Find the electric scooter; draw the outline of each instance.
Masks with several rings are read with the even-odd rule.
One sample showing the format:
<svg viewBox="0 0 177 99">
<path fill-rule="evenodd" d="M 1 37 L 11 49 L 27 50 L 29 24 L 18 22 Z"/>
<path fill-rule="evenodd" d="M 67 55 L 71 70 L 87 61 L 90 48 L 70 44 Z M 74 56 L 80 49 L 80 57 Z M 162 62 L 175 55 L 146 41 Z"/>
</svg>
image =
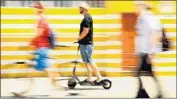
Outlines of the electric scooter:
<svg viewBox="0 0 177 99">
<path fill-rule="evenodd" d="M 96 84 L 96 83 L 87 82 L 83 81 L 80 80 L 76 74 L 76 68 L 78 63 L 79 63 L 81 62 L 77 61 L 78 60 L 79 52 L 79 47 L 78 45 L 77 53 L 77 57 L 75 61 L 70 62 L 74 64 L 74 66 L 72 74 L 72 79 L 71 77 L 68 81 L 68 86 L 70 89 L 74 89 L 77 84 L 81 85 L 82 86 L 103 86 L 104 89 L 110 89 L 112 85 L 112 82 L 110 80 L 106 79 L 103 80 Z"/>
</svg>

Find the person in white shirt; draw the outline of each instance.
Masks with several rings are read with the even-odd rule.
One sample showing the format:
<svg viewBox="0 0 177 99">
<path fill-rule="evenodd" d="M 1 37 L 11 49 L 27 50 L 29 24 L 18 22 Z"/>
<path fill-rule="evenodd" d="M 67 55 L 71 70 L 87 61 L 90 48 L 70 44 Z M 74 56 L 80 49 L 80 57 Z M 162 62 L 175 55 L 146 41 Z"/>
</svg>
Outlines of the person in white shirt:
<svg viewBox="0 0 177 99">
<path fill-rule="evenodd" d="M 138 55 L 139 59 L 139 66 L 137 74 L 139 81 L 140 85 L 140 89 L 144 87 L 142 87 L 142 82 L 140 77 L 141 75 L 141 71 L 147 71 L 154 79 L 157 85 L 157 86 L 159 93 L 157 97 L 161 97 L 161 94 L 160 87 L 156 78 L 153 73 L 152 68 L 152 62 L 151 62 L 153 54 L 161 51 L 161 45 L 162 47 L 160 40 L 161 40 L 162 32 L 162 28 L 160 22 L 160 21 L 151 11 L 151 6 L 145 3 L 138 3 L 137 6 L 138 13 L 139 15 L 137 20 L 136 27 L 135 27 L 137 31 L 136 42 L 135 41 L 136 46 L 135 47 L 136 55 Z"/>
</svg>

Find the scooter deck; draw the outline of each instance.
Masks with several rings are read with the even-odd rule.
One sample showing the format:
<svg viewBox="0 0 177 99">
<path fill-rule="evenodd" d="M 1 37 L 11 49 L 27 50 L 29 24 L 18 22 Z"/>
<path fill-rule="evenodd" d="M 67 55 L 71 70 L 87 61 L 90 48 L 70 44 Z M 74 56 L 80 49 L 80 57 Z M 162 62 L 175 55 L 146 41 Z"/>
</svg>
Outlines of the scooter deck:
<svg viewBox="0 0 177 99">
<path fill-rule="evenodd" d="M 92 82 L 93 83 L 89 82 L 80 82 L 79 84 L 82 86 L 102 86 L 102 84 L 95 84 Z"/>
</svg>

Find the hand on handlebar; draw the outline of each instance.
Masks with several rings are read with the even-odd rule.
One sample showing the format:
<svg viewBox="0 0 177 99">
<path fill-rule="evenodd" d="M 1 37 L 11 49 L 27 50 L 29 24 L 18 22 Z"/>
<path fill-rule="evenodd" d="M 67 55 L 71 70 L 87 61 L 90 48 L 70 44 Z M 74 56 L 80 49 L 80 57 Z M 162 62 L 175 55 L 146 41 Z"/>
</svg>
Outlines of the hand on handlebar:
<svg viewBox="0 0 177 99">
<path fill-rule="evenodd" d="M 74 43 L 78 43 L 79 41 L 80 40 L 75 40 Z"/>
</svg>

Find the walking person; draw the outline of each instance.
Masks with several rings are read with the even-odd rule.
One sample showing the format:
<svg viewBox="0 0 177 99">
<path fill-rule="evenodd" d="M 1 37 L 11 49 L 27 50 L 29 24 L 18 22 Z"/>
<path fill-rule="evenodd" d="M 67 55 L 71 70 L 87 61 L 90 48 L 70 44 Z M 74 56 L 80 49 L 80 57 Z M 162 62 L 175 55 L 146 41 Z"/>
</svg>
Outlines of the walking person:
<svg viewBox="0 0 177 99">
<path fill-rule="evenodd" d="M 28 64 L 33 66 L 32 71 L 33 69 L 32 73 L 35 73 L 35 71 L 42 71 L 46 73 L 51 81 L 51 84 L 56 88 L 57 88 L 56 81 L 55 77 L 59 77 L 60 76 L 59 73 L 51 71 L 55 68 L 54 67 L 53 60 L 50 55 L 52 50 L 54 47 L 54 36 L 46 20 L 43 15 L 44 8 L 43 7 L 40 2 L 36 2 L 34 6 L 32 6 L 36 9 L 37 13 L 36 13 L 39 18 L 37 26 L 37 35 L 32 39 L 30 43 L 30 47 L 34 48 L 35 49 L 34 54 L 35 57 L 31 60 L 33 61 Z M 17 96 L 22 96 L 27 93 L 31 91 L 34 86 L 33 79 L 31 79 L 30 86 L 29 84 L 28 89 L 22 92 L 18 93 L 12 93 Z M 28 76 L 29 77 L 30 77 L 29 73 Z"/>
<path fill-rule="evenodd" d="M 139 81 L 139 90 L 144 90 L 141 78 L 141 71 L 147 71 L 153 78 L 157 86 L 158 92 L 158 93 L 157 97 L 161 97 L 161 92 L 159 84 L 157 79 L 154 75 L 154 73 L 152 70 L 152 60 L 153 56 L 156 52 L 160 52 L 162 44 L 159 42 L 161 42 L 162 32 L 162 28 L 160 22 L 160 21 L 151 11 L 151 6 L 145 3 L 138 3 L 137 6 L 138 13 L 139 15 L 136 26 L 137 33 L 136 42 L 136 54 L 138 55 L 139 61 L 139 67 L 137 72 L 137 76 Z M 137 98 L 140 97 L 144 97 L 140 95 L 142 93 L 138 92 Z"/>
</svg>

